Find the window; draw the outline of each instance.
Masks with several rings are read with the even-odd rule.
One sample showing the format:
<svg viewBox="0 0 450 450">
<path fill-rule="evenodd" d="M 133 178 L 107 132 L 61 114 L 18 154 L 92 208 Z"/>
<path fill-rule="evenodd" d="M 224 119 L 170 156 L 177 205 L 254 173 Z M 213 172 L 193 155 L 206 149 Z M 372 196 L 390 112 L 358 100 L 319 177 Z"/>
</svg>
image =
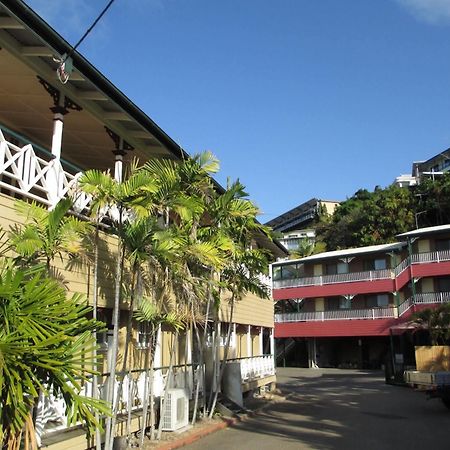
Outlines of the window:
<svg viewBox="0 0 450 450">
<path fill-rule="evenodd" d="M 350 298 L 341 297 L 340 299 L 339 297 L 339 309 L 351 309 L 352 305 L 351 300 Z"/>
<path fill-rule="evenodd" d="M 367 296 L 366 299 L 366 306 L 367 308 L 386 307 L 389 305 L 389 298 L 388 294 L 378 294 L 376 295 Z"/>
<path fill-rule="evenodd" d="M 283 279 L 294 279 L 303 276 L 304 272 L 304 264 L 284 264 L 286 265 L 273 266 L 272 273 L 273 271 L 273 280 L 275 281 Z"/>
<path fill-rule="evenodd" d="M 364 261 L 364 266 L 365 270 L 369 271 L 370 270 L 382 270 L 387 268 L 387 263 L 385 258 L 376 258 L 378 259 L 368 260 Z"/>
<path fill-rule="evenodd" d="M 448 277 L 442 277 L 437 279 L 438 289 L 439 292 L 450 292 L 450 278 Z"/>
<path fill-rule="evenodd" d="M 382 258 L 383 259 L 375 259 L 374 264 L 374 269 L 377 270 L 382 270 L 387 268 L 386 259 Z"/>
<path fill-rule="evenodd" d="M 343 274 L 348 273 L 348 264 L 344 262 L 338 262 L 340 263 L 327 264 L 326 267 L 326 274 L 329 275 Z"/>
<path fill-rule="evenodd" d="M 441 251 L 450 250 L 450 240 L 446 239 L 438 239 L 440 240 L 436 240 L 436 249 L 437 251 Z"/>
<path fill-rule="evenodd" d="M 151 342 L 151 334 L 149 331 L 149 327 L 147 324 L 143 323 L 139 323 L 139 326 L 137 338 L 137 348 L 144 349 L 149 347 Z"/>
</svg>

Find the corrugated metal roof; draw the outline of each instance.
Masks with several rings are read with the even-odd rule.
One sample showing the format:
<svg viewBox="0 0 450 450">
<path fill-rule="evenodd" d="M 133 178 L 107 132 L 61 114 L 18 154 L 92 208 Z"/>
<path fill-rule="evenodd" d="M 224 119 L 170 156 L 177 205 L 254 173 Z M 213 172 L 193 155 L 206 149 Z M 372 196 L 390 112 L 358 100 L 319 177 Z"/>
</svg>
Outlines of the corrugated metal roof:
<svg viewBox="0 0 450 450">
<path fill-rule="evenodd" d="M 421 228 L 397 235 L 397 238 L 403 238 L 414 237 L 423 235 L 428 234 L 433 234 L 450 231 L 450 224 L 445 224 L 447 225 L 442 225 L 430 227 Z"/>
<path fill-rule="evenodd" d="M 342 257 L 351 256 L 362 254 L 368 254 L 373 253 L 386 252 L 403 248 L 406 244 L 403 242 L 397 242 L 395 243 L 385 244 L 340 250 L 320 253 L 299 259 L 280 262 L 279 264 L 285 264 L 298 262 L 301 263 L 309 262 L 326 259 L 333 259 Z"/>
</svg>

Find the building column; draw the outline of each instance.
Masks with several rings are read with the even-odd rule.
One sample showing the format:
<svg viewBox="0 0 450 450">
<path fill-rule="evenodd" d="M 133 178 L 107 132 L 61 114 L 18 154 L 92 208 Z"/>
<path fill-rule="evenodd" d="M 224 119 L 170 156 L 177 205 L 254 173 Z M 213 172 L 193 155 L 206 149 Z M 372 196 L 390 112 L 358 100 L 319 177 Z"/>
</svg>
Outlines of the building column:
<svg viewBox="0 0 450 450">
<path fill-rule="evenodd" d="M 61 171 L 62 169 L 60 159 L 61 161 L 61 155 L 64 121 L 64 117 L 68 112 L 68 110 L 62 106 L 57 105 L 49 109 L 53 112 L 53 129 L 51 151 L 53 159 L 53 167 L 48 171 L 47 178 L 48 198 L 50 202 L 50 207 L 53 208 L 59 200 L 59 194 L 61 190 Z"/>
<path fill-rule="evenodd" d="M 263 343 L 263 333 L 264 327 L 261 326 L 260 328 L 259 337 L 259 356 L 262 356 L 264 354 Z"/>
<path fill-rule="evenodd" d="M 272 328 L 270 328 L 270 354 L 274 356 L 275 359 L 275 348 L 274 333 L 274 329 Z"/>
<path fill-rule="evenodd" d="M 113 153 L 115 157 L 114 174 L 114 179 L 120 184 L 123 180 L 123 157 L 124 157 L 126 153 L 124 150 L 119 149 L 117 150 L 113 150 Z"/>
<path fill-rule="evenodd" d="M 64 117 L 70 110 L 81 111 L 81 107 L 40 76 L 37 76 L 38 81 L 52 98 L 54 106 L 50 108 L 53 114 L 54 126 L 53 124 L 52 144 L 51 151 L 53 159 L 53 167 L 48 171 L 46 176 L 47 190 L 47 197 L 50 204 L 50 208 L 54 207 L 59 199 L 59 195 L 61 187 L 61 162 L 60 164 L 61 155 L 63 132 L 63 123 Z"/>
<path fill-rule="evenodd" d="M 252 347 L 251 330 L 251 325 L 248 325 L 247 328 L 247 356 L 249 357 L 253 356 L 252 353 Z"/>
</svg>

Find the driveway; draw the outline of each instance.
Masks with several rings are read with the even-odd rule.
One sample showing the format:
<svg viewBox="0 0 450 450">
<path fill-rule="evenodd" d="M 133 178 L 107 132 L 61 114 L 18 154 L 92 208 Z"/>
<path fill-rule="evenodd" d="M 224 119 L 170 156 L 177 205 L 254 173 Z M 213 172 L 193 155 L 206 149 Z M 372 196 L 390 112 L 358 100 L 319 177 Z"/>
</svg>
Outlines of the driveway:
<svg viewBox="0 0 450 450">
<path fill-rule="evenodd" d="M 386 385 L 382 373 L 350 370 L 281 368 L 277 370 L 278 386 L 288 397 L 286 401 L 271 406 L 255 417 L 207 437 L 187 447 L 191 450 L 202 449 L 226 450 L 233 449 L 259 450 L 296 449 L 391 450 L 446 450 L 450 449 L 450 411 L 437 399 L 427 401 L 425 394 L 403 387 Z"/>
</svg>

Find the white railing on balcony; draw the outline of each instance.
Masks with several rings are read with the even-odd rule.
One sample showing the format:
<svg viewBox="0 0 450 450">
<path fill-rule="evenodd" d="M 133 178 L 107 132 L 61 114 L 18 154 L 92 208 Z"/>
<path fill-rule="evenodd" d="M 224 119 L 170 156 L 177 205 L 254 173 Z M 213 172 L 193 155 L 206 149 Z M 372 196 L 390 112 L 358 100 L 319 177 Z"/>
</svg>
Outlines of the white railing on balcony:
<svg viewBox="0 0 450 450">
<path fill-rule="evenodd" d="M 400 318 L 403 314 L 407 311 L 415 304 L 433 304 L 446 303 L 450 302 L 450 292 L 434 292 L 430 293 L 419 293 L 412 296 L 403 302 L 398 306 L 398 314 Z"/>
<path fill-rule="evenodd" d="M 273 280 L 273 289 L 310 286 L 320 286 L 330 284 L 355 282 L 360 281 L 371 281 L 383 279 L 388 279 L 397 277 L 403 272 L 412 264 L 433 263 L 435 262 L 450 261 L 450 250 L 438 251 L 414 254 L 400 262 L 394 269 L 388 269 L 359 272 L 354 272 L 342 274 L 317 276 L 311 277 L 302 277 L 290 279 Z"/>
<path fill-rule="evenodd" d="M 293 279 L 277 280 L 273 281 L 273 288 L 275 289 L 289 287 L 312 286 L 320 286 L 330 284 L 363 281 L 370 281 L 384 279 L 389 279 L 393 277 L 393 272 L 389 269 L 384 269 L 380 270 L 376 270 L 330 275 L 325 275 L 310 277 L 305 277 Z"/>
<path fill-rule="evenodd" d="M 363 319 L 371 319 L 392 318 L 396 317 L 395 307 L 390 307 L 371 308 L 363 309 L 349 309 L 325 311 L 305 312 L 283 313 L 275 314 L 275 323 L 295 322 L 316 321 L 344 320 Z"/>
<path fill-rule="evenodd" d="M 414 297 L 414 303 L 417 304 L 426 304 L 445 303 L 450 302 L 450 292 L 437 292 L 433 293 L 424 293 L 416 294 Z"/>
<path fill-rule="evenodd" d="M 409 256 L 402 261 L 395 267 L 394 272 L 395 276 L 397 277 L 404 271 L 408 268 L 410 264 L 410 261 Z"/>
<path fill-rule="evenodd" d="M 247 382 L 270 376 L 275 374 L 274 355 L 265 355 L 263 356 L 247 357 L 243 358 L 229 359 L 228 358 L 227 363 L 234 363 L 239 362 L 241 371 L 241 382 Z"/>
<path fill-rule="evenodd" d="M 37 410 L 36 425 L 36 432 L 39 442 L 42 437 L 67 428 L 67 419 L 65 414 L 66 406 L 63 396 L 46 395 L 42 393 L 39 398 Z M 128 410 L 139 411 L 142 407 L 144 398 L 146 375 L 144 370 L 133 370 L 131 375 L 125 375 L 118 405 L 120 414 L 126 414 Z M 174 366 L 173 376 L 169 388 L 184 388 L 189 398 L 194 396 L 194 388 L 199 382 L 199 393 L 203 393 L 202 377 L 199 376 L 200 372 L 199 366 L 188 365 Z M 153 392 L 155 397 L 161 397 L 164 393 L 164 388 L 167 381 L 168 367 L 154 368 L 153 379 Z M 98 385 L 97 398 L 106 400 L 107 387 L 110 379 L 106 374 L 104 383 Z M 81 394 L 89 397 L 93 397 L 93 384 L 91 380 L 83 383 Z M 116 402 L 119 388 L 119 382 L 116 378 L 115 385 L 115 395 L 114 402 Z M 147 395 L 150 395 L 150 386 L 147 384 Z M 150 378 L 146 377 L 149 384 Z"/>
<path fill-rule="evenodd" d="M 414 304 L 412 297 L 410 297 L 399 305 L 398 308 L 398 313 L 399 317 L 401 316 L 413 306 Z"/>
<path fill-rule="evenodd" d="M 440 251 L 429 252 L 423 253 L 416 253 L 411 256 L 412 264 L 429 263 L 433 262 L 450 261 L 450 250 L 442 250 Z"/>
<path fill-rule="evenodd" d="M 80 211 L 87 207 L 90 199 L 84 194 L 77 192 L 77 182 L 82 172 L 74 173 L 65 170 L 61 162 L 47 154 L 39 156 L 30 143 L 21 147 L 7 141 L 0 129 L 0 187 L 45 204 L 52 208 L 60 200 L 70 194 L 74 199 L 76 209 Z"/>
</svg>

